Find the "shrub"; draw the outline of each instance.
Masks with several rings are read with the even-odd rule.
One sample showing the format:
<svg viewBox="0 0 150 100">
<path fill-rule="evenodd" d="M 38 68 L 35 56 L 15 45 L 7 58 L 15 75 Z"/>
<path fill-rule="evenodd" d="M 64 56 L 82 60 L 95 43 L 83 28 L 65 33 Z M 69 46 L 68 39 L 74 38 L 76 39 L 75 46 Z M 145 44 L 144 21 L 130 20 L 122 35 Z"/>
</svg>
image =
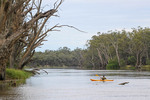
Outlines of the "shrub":
<svg viewBox="0 0 150 100">
<path fill-rule="evenodd" d="M 136 61 L 136 60 L 134 56 L 130 56 L 129 58 L 128 56 L 128 64 L 131 65 L 135 65 Z"/>
<path fill-rule="evenodd" d="M 124 59 L 121 59 L 120 62 L 120 67 L 122 67 L 126 66 L 126 63 Z"/>
<path fill-rule="evenodd" d="M 107 65 L 106 68 L 108 70 L 110 70 L 115 69 L 115 70 L 120 68 L 117 60 L 110 60 Z"/>
<path fill-rule="evenodd" d="M 134 66 L 130 65 L 126 65 L 126 66 L 119 68 L 122 70 L 136 70 L 136 68 Z"/>
<path fill-rule="evenodd" d="M 150 59 L 146 59 L 146 65 L 150 65 Z"/>
</svg>

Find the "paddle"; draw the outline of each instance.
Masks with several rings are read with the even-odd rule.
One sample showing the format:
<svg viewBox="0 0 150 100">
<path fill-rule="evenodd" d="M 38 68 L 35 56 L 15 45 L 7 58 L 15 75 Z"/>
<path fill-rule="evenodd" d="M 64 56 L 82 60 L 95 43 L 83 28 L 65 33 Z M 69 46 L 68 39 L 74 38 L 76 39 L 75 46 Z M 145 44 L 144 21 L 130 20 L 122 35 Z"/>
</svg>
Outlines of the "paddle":
<svg viewBox="0 0 150 100">
<path fill-rule="evenodd" d="M 96 76 L 100 77 L 101 78 L 97 73 Z"/>
<path fill-rule="evenodd" d="M 103 77 L 101 77 L 97 74 L 95 75 L 101 78 L 100 79 L 104 80 L 103 79 Z M 106 78 L 105 77 L 105 79 L 106 79 Z"/>
<path fill-rule="evenodd" d="M 96 76 L 99 76 L 100 77 L 97 73 Z"/>
</svg>

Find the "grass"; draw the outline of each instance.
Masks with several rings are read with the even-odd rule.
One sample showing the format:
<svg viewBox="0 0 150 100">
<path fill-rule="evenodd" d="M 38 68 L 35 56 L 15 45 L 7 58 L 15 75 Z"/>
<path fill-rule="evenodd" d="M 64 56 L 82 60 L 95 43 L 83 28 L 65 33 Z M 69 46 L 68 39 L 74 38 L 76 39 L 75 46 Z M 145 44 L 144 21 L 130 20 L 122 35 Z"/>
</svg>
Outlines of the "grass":
<svg viewBox="0 0 150 100">
<path fill-rule="evenodd" d="M 136 70 L 136 68 L 134 66 L 128 65 L 124 67 L 119 68 L 122 70 Z M 150 65 L 143 65 L 141 68 L 142 71 L 150 71 Z"/>
<path fill-rule="evenodd" d="M 6 71 L 6 80 L 4 81 L 0 81 L 0 92 L 2 90 L 9 89 L 11 87 L 15 87 L 21 84 L 24 84 L 26 81 L 26 79 L 33 75 L 32 73 L 21 70 L 11 69 L 7 68 Z"/>
<path fill-rule="evenodd" d="M 134 66 L 128 65 L 124 67 L 119 68 L 122 70 L 136 70 L 136 68 Z"/>
<path fill-rule="evenodd" d="M 150 71 L 150 65 L 145 65 L 140 68 L 145 71 Z"/>
<path fill-rule="evenodd" d="M 6 69 L 6 79 L 24 79 L 29 78 L 32 74 L 28 72 L 22 70 L 10 69 Z"/>
</svg>

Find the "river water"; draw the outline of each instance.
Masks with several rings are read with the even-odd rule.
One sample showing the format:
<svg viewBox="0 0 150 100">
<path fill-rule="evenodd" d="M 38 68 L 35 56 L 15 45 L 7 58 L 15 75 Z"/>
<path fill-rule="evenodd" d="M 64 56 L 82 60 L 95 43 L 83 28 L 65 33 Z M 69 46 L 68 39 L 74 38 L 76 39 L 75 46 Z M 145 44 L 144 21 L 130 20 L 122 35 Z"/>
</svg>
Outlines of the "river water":
<svg viewBox="0 0 150 100">
<path fill-rule="evenodd" d="M 41 75 L 36 75 L 26 80 L 26 84 L 21 85 L 18 87 L 12 88 L 8 90 L 0 90 L 0 100 L 150 100 L 150 72 L 141 72 L 127 71 L 117 70 L 119 71 L 113 70 L 87 70 L 67 69 L 44 69 L 49 73 L 47 74 L 41 71 Z M 107 79 L 111 79 L 115 80 L 111 82 L 90 81 L 90 79 L 99 79 L 99 77 L 94 75 L 97 75 L 95 74 L 101 75 L 105 75 Z M 119 84 L 124 82 L 129 82 L 128 84 L 124 85 L 119 85 Z"/>
</svg>

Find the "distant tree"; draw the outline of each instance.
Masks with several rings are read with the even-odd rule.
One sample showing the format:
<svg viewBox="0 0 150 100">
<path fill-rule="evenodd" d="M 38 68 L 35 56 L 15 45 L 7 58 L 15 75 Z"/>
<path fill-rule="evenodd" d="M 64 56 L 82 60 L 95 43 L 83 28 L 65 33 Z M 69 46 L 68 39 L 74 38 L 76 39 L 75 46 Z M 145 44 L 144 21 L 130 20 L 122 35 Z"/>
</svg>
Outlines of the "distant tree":
<svg viewBox="0 0 150 100">
<path fill-rule="evenodd" d="M 120 31 L 109 31 L 105 33 L 101 33 L 99 32 L 96 37 L 96 35 L 92 37 L 92 39 L 88 41 L 88 47 L 86 57 L 88 58 L 86 62 L 92 62 L 93 68 L 95 69 L 96 67 L 94 66 L 98 66 L 101 67 L 98 69 L 105 69 L 107 64 L 109 63 L 109 68 L 111 64 L 112 65 L 113 62 L 110 63 L 111 60 L 116 59 L 115 61 L 117 60 L 119 66 L 121 67 L 126 65 L 127 64 L 135 64 L 136 69 L 141 69 L 142 65 L 147 64 L 146 62 L 149 62 L 150 52 L 150 28 L 144 28 L 138 27 L 137 29 L 133 29 L 132 32 L 128 32 L 124 30 Z M 134 58 L 136 59 L 133 59 Z M 100 60 L 97 60 L 98 59 Z M 99 65 L 98 64 L 99 62 Z"/>
</svg>

